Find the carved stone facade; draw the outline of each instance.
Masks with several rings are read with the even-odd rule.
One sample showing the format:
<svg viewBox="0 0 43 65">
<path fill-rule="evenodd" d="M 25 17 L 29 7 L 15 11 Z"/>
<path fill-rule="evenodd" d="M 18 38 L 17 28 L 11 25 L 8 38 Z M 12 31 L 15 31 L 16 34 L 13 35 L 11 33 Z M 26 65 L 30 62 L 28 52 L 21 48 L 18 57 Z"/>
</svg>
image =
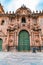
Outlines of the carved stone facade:
<svg viewBox="0 0 43 65">
<path fill-rule="evenodd" d="M 43 45 L 43 11 L 38 13 L 36 10 L 36 13 L 32 12 L 30 9 L 23 5 L 23 6 L 20 7 L 22 8 L 17 9 L 15 13 L 14 12 L 12 13 L 10 12 L 11 13 L 6 12 L 8 13 L 5 13 L 3 8 L 1 4 L 0 5 L 0 39 L 4 40 L 3 41 L 2 46 L 2 51 L 18 51 L 18 40 L 20 31 L 25 30 L 29 33 L 30 41 L 30 52 L 33 48 L 34 47 L 42 49 Z M 22 20 L 22 18 L 23 18 L 23 19 Z"/>
</svg>

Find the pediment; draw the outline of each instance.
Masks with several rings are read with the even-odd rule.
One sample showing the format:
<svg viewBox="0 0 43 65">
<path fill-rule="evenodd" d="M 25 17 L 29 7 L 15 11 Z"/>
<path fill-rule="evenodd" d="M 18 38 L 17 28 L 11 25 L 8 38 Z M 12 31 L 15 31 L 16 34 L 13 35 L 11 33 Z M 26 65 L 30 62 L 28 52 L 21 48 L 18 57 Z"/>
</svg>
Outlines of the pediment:
<svg viewBox="0 0 43 65">
<path fill-rule="evenodd" d="M 16 10 L 15 14 L 23 14 L 21 15 L 31 14 L 32 13 L 30 9 L 23 5 L 24 6 L 22 6 Z"/>
</svg>

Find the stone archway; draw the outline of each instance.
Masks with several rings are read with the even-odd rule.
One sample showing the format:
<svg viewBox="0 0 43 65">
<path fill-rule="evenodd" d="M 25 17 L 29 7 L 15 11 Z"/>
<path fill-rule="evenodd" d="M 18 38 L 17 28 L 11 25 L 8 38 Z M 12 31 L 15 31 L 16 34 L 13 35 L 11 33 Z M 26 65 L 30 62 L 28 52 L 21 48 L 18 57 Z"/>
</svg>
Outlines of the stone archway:
<svg viewBox="0 0 43 65">
<path fill-rule="evenodd" d="M 25 30 L 21 30 L 23 31 L 20 31 L 18 38 L 18 51 L 29 51 L 30 49 L 30 37 L 29 33 Z"/>
<path fill-rule="evenodd" d="M 0 37 L 0 51 L 2 51 L 2 45 L 3 41 Z"/>
</svg>

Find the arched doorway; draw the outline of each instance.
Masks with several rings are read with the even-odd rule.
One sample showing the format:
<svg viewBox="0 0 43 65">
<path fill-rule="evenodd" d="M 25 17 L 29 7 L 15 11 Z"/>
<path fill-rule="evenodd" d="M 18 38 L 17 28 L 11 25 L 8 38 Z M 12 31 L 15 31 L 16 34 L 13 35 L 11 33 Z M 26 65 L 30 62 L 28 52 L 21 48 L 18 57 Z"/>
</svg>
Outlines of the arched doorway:
<svg viewBox="0 0 43 65">
<path fill-rule="evenodd" d="M 2 51 L 2 45 L 3 41 L 0 37 L 0 51 Z"/>
<path fill-rule="evenodd" d="M 29 33 L 25 30 L 21 30 L 23 31 L 20 31 L 18 38 L 18 51 L 29 51 L 30 49 L 30 38 Z"/>
</svg>

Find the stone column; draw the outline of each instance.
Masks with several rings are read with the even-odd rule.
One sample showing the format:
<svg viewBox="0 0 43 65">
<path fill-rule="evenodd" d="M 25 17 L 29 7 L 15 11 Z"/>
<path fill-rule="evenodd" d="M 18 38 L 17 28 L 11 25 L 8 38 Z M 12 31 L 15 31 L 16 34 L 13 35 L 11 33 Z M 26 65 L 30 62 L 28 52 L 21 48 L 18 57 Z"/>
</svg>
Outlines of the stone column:
<svg viewBox="0 0 43 65">
<path fill-rule="evenodd" d="M 3 46 L 3 51 L 7 52 L 8 50 L 8 44 L 9 36 L 9 32 L 7 32 L 7 36 L 5 38 L 4 42 L 2 46 Z"/>
<path fill-rule="evenodd" d="M 42 45 L 41 34 L 39 32 L 40 43 L 41 47 Z"/>
<path fill-rule="evenodd" d="M 31 31 L 30 40 L 30 48 L 32 45 L 32 33 Z"/>
<path fill-rule="evenodd" d="M 8 51 L 9 39 L 9 30 L 7 33 L 7 51 Z"/>
<path fill-rule="evenodd" d="M 34 43 L 34 35 L 33 30 L 31 35 L 32 35 L 31 39 L 32 37 L 31 44 L 33 47 Z"/>
<path fill-rule="evenodd" d="M 33 31 L 31 32 L 30 41 L 31 51 L 32 51 L 34 43 L 34 35 Z"/>
<path fill-rule="evenodd" d="M 16 52 L 17 50 L 17 32 L 16 30 L 14 35 L 15 37 L 14 41 L 15 39 L 14 48 Z"/>
<path fill-rule="evenodd" d="M 41 36 L 41 32 L 40 34 L 41 30 L 39 33 L 40 42 L 41 50 L 42 51 L 43 51 L 42 48 L 42 43 Z"/>
<path fill-rule="evenodd" d="M 34 48 L 36 46 L 35 41 L 35 33 L 33 33 L 34 38 L 33 43 Z"/>
</svg>

